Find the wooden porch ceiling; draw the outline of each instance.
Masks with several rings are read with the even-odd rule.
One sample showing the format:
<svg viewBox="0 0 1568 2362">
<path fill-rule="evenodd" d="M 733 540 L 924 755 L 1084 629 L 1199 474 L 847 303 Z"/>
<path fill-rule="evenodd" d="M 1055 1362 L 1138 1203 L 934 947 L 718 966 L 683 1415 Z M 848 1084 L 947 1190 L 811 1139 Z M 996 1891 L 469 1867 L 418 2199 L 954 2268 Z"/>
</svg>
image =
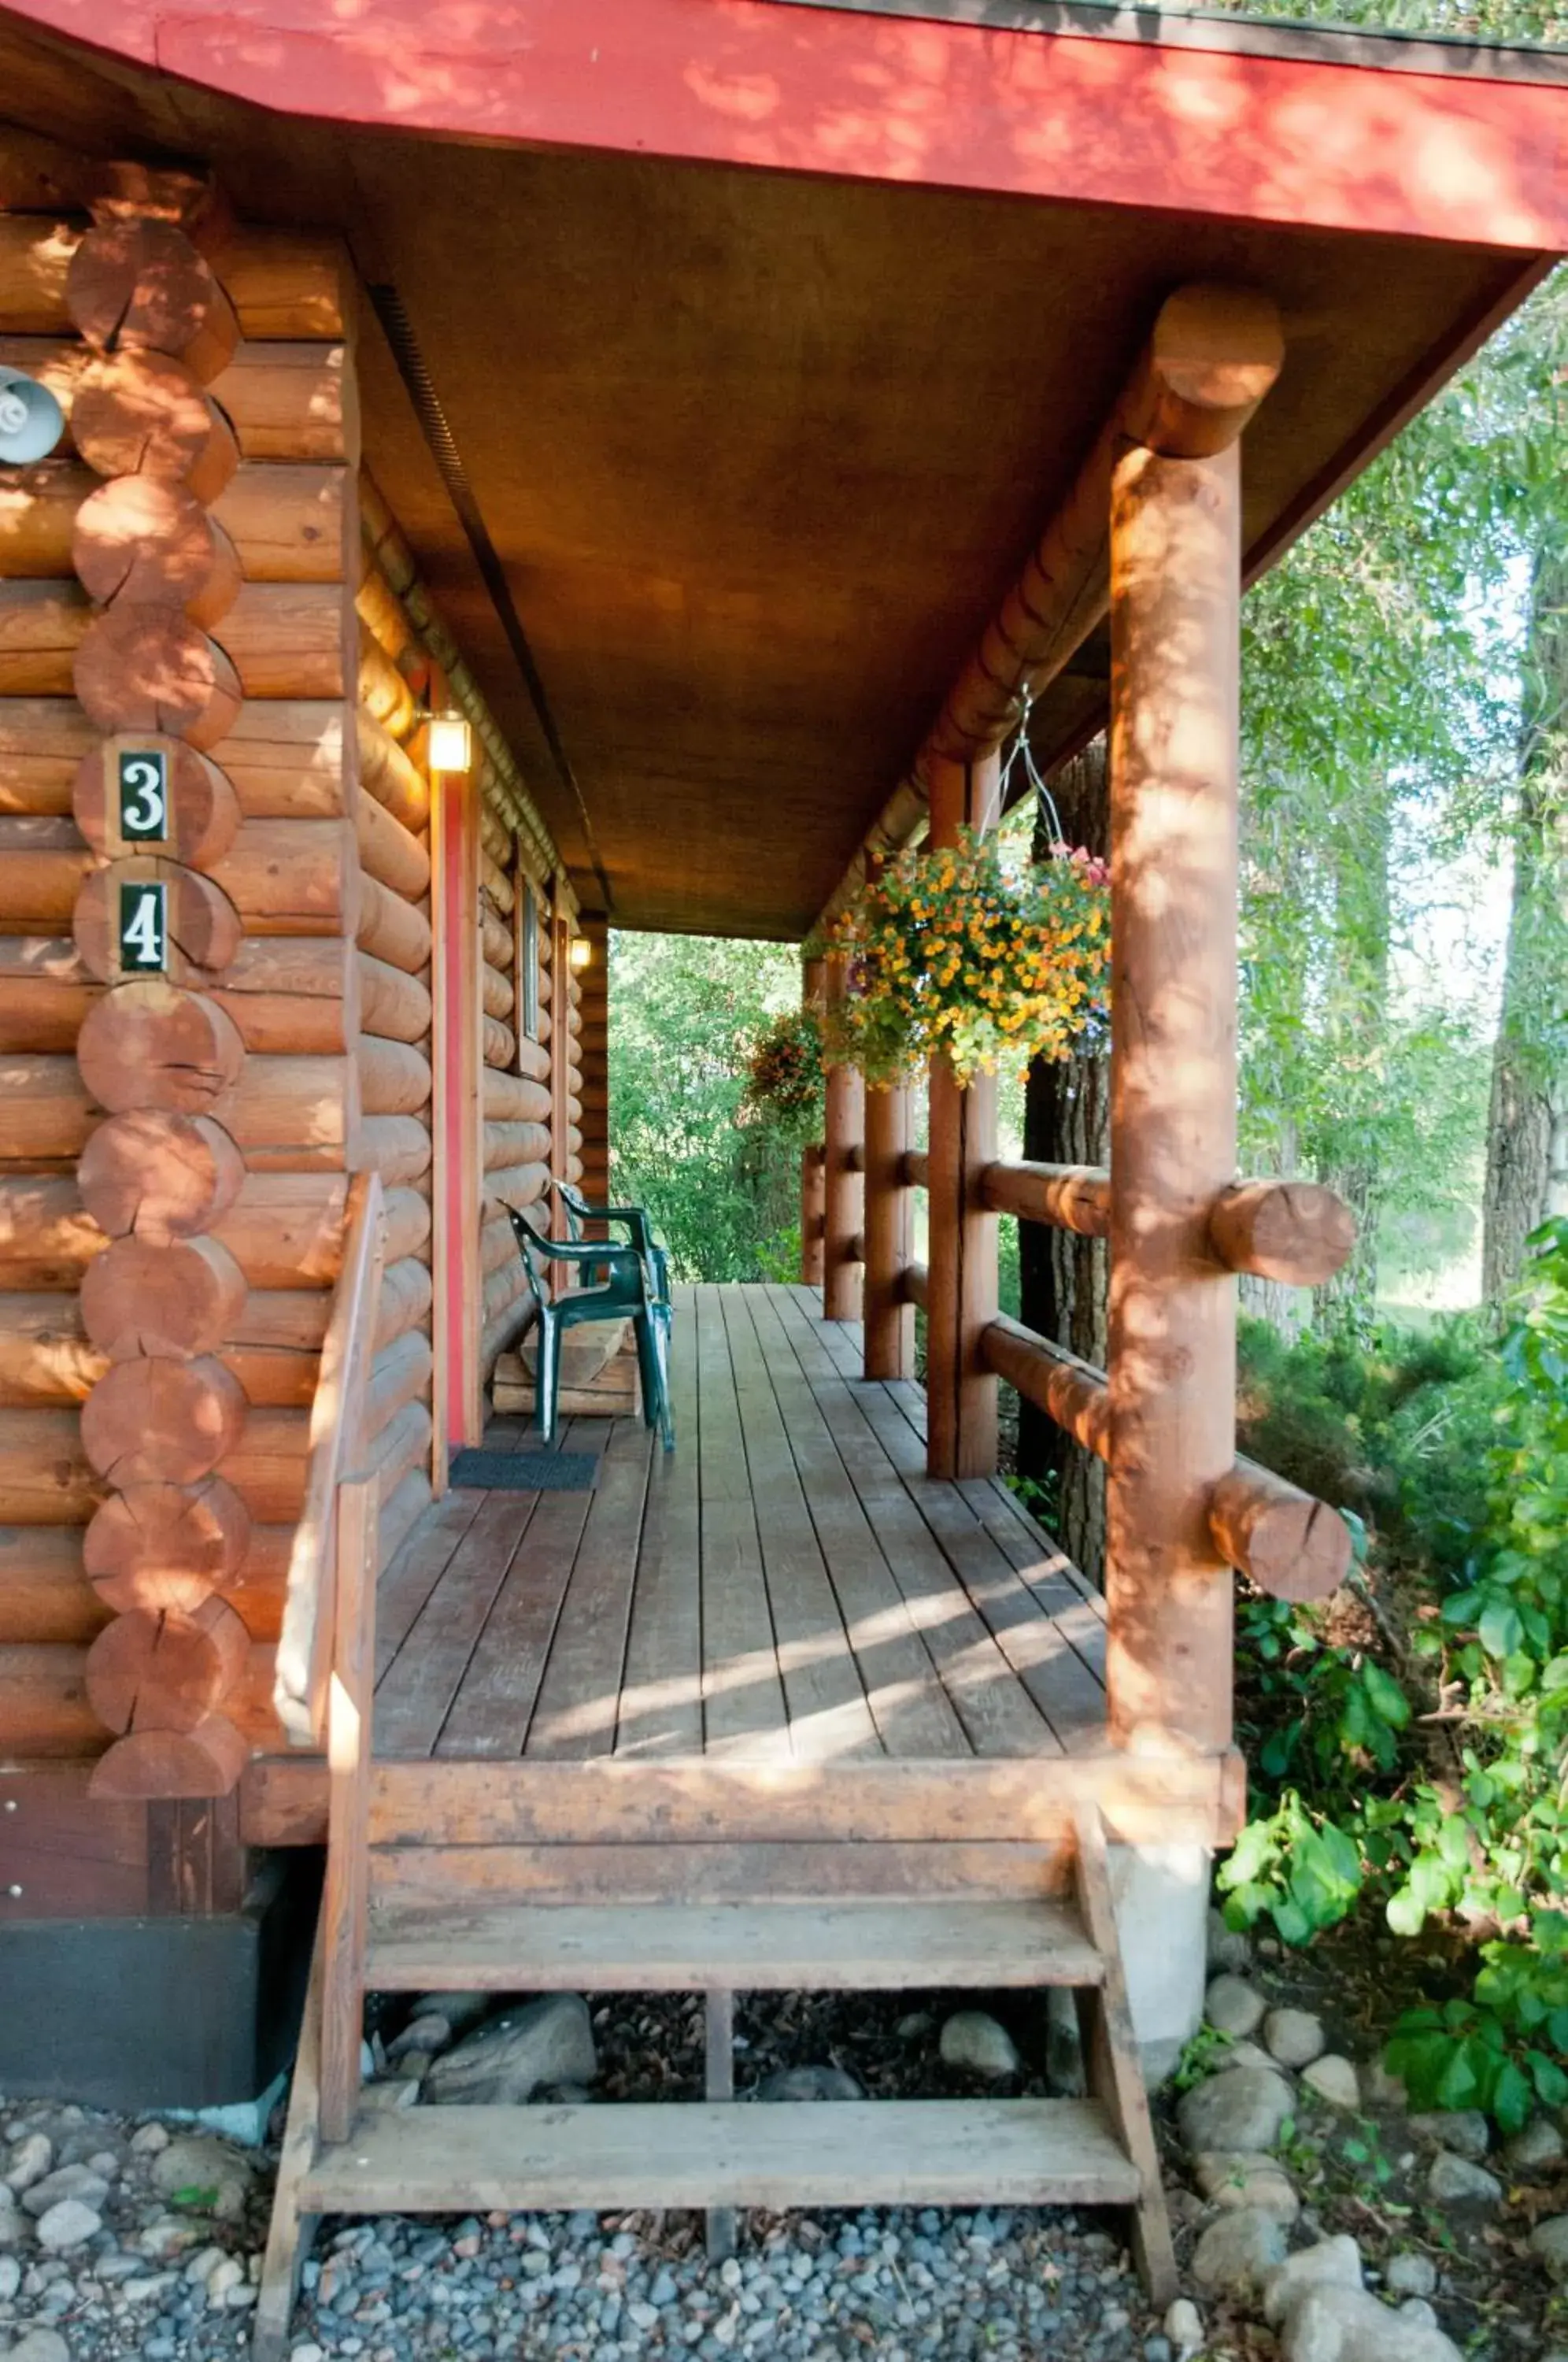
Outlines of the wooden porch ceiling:
<svg viewBox="0 0 1568 2362">
<path fill-rule="evenodd" d="M 585 898 L 622 925 L 795 938 L 809 927 L 909 762 L 952 679 L 1089 446 L 1165 293 L 1198 277 L 1253 282 L 1280 302 L 1289 339 L 1284 376 L 1246 437 L 1245 535 L 1257 569 L 1532 284 L 1542 257 L 1476 204 L 1497 245 L 1095 201 L 558 145 L 485 144 L 281 116 L 122 61 L 98 66 L 0 10 L 0 83 L 16 117 L 100 149 L 147 140 L 212 160 L 248 214 L 344 229 L 367 282 L 393 290 L 411 326 L 535 658 L 566 766 L 552 757 L 507 635 L 372 317 L 363 337 L 365 450 L 529 776 Z M 1046 761 L 1081 742 L 1103 712 L 1108 658 L 1099 635 L 1040 702 L 1035 738 Z M 822 17 L 759 10 L 809 34 Z"/>
</svg>

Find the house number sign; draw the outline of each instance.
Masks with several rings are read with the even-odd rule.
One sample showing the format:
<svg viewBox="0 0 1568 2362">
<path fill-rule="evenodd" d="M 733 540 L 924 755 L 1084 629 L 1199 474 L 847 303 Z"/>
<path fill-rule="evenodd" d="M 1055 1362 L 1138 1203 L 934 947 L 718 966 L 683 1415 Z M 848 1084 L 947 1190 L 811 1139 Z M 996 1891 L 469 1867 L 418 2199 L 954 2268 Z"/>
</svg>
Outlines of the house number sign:
<svg viewBox="0 0 1568 2362">
<path fill-rule="evenodd" d="M 163 749 L 121 750 L 117 756 L 120 833 L 125 842 L 163 842 L 168 834 L 168 758 Z"/>
<path fill-rule="evenodd" d="M 161 881 L 121 881 L 119 889 L 119 957 L 122 973 L 162 973 L 166 961 L 166 885 Z"/>
</svg>

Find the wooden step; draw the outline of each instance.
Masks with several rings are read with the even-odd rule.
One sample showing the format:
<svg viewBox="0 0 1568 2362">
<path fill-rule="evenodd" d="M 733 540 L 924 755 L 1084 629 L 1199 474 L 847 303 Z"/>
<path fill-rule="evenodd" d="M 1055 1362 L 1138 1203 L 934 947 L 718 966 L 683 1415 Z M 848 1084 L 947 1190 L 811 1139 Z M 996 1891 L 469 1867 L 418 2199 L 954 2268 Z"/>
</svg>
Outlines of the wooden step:
<svg viewBox="0 0 1568 2362">
<path fill-rule="evenodd" d="M 497 1904 L 448 1909 L 385 1900 L 371 1906 L 366 1981 L 372 1990 L 621 1991 L 873 1991 L 923 1987 L 1099 1986 L 1104 1965 L 1071 1903 L 1021 1902 L 587 1906 Z"/>
<path fill-rule="evenodd" d="M 455 2213 L 530 2209 L 753 2206 L 771 2208 L 882 2205 L 1134 2204 L 1141 2179 L 1093 2100 L 803 2103 L 609 2103 L 596 2106 L 427 2107 L 367 2120 L 348 2142 L 326 2147 L 304 2178 L 300 2203 L 306 2213 Z"/>
</svg>

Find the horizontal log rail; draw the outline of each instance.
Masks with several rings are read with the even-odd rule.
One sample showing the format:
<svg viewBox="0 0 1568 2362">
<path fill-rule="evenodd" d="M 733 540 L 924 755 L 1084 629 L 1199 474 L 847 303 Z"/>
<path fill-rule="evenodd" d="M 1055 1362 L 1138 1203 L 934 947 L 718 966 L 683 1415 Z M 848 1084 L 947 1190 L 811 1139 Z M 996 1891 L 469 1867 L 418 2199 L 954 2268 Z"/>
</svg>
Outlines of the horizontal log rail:
<svg viewBox="0 0 1568 2362">
<path fill-rule="evenodd" d="M 379 1172 L 356 1175 L 350 1192 L 345 1253 L 329 1315 L 311 1414 L 304 1504 L 291 1554 L 273 1688 L 273 1705 L 293 1746 L 319 1747 L 326 1732 L 334 1645 L 341 1529 L 340 1495 L 363 1474 L 360 1465 L 370 1440 L 366 1431 L 367 1403 L 386 1241 L 385 1196 Z"/>
<path fill-rule="evenodd" d="M 1303 1287 L 1321 1285 L 1342 1267 L 1355 1246 L 1353 1213 L 1331 1187 L 1309 1181 L 1268 1178 L 1237 1181 L 1216 1198 L 1208 1222 L 1208 1243 L 1220 1267 Z M 1110 1180 L 1105 1168 L 999 1160 L 987 1166 L 980 1182 L 986 1209 L 1046 1224 L 1086 1237 L 1107 1237 L 1110 1220 Z"/>
<path fill-rule="evenodd" d="M 905 1187 L 924 1188 L 928 1187 L 928 1159 L 925 1152 L 911 1151 L 905 1153 L 901 1161 L 901 1177 Z"/>
<path fill-rule="evenodd" d="M 905 1266 L 900 1276 L 900 1295 L 902 1300 L 924 1310 L 927 1304 L 929 1274 L 927 1265 L 922 1263 L 912 1263 Z"/>
<path fill-rule="evenodd" d="M 1209 1510 L 1210 1536 L 1226 1561 L 1271 1595 L 1297 1602 L 1325 1598 L 1343 1582 L 1353 1559 L 1352 1538 L 1339 1512 L 1248 1459 L 1240 1458 L 1214 1490 Z M 1110 1455 L 1110 1391 L 1106 1374 L 1008 1318 L 1000 1315 L 983 1331 L 982 1351 L 988 1366 L 1086 1448 L 1108 1462 Z"/>
</svg>

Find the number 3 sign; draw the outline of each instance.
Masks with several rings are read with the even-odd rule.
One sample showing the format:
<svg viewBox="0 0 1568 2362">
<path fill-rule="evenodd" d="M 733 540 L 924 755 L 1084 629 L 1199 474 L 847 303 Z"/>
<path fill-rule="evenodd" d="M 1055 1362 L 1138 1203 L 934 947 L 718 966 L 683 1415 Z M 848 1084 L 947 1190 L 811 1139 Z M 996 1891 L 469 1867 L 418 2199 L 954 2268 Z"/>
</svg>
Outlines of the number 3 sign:
<svg viewBox="0 0 1568 2362">
<path fill-rule="evenodd" d="M 168 833 L 168 757 L 162 749 L 120 751 L 117 757 L 120 835 L 127 843 L 165 842 Z"/>
</svg>

